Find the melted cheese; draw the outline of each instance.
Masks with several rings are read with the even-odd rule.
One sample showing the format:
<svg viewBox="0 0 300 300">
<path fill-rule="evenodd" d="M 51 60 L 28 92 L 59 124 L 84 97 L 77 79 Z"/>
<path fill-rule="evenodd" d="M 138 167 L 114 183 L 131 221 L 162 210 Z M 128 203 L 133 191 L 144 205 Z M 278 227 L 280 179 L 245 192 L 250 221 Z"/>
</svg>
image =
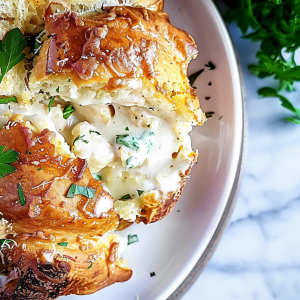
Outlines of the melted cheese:
<svg viewBox="0 0 300 300">
<path fill-rule="evenodd" d="M 124 219 L 133 221 L 140 214 L 143 202 L 143 195 L 139 195 L 140 192 L 155 192 L 158 202 L 171 192 L 175 193 L 179 187 L 184 173 L 189 167 L 193 159 L 190 138 L 188 134 L 191 129 L 190 123 L 178 122 L 175 113 L 171 112 L 166 116 L 156 108 L 149 106 L 143 107 L 129 106 L 136 103 L 145 104 L 145 99 L 140 99 L 143 97 L 125 95 L 130 99 L 122 105 L 113 102 L 120 102 L 120 95 L 110 101 L 114 109 L 110 109 L 107 105 L 100 103 L 96 104 L 88 100 L 87 94 L 84 101 L 90 105 L 75 104 L 75 111 L 66 121 L 63 117 L 63 106 L 58 103 L 54 103 L 49 114 L 47 104 L 40 103 L 27 108 L 14 105 L 1 105 L 2 116 L 8 110 L 26 115 L 26 119 L 39 131 L 45 128 L 55 131 L 64 151 L 68 153 L 70 148 L 76 156 L 86 159 L 92 172 L 101 175 L 106 187 L 114 198 L 116 212 Z M 127 135 L 141 141 L 144 136 L 151 135 L 151 146 L 142 146 L 138 149 L 132 149 L 123 144 L 117 143 L 116 137 Z M 99 215 L 106 212 L 112 207 L 98 207 L 97 211 Z M 137 164 L 127 162 L 131 160 L 138 160 Z M 7 117 L 1 117 L 4 121 Z M 122 201 L 125 195 L 126 201 Z M 67 141 L 68 145 L 63 142 Z"/>
</svg>

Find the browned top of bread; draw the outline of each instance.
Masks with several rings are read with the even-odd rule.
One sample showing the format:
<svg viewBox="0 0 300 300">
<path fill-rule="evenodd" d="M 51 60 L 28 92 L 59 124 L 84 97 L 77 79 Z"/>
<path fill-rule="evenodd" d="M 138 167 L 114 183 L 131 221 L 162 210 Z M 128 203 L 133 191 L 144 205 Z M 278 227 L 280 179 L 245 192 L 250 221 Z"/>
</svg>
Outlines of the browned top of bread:
<svg viewBox="0 0 300 300">
<path fill-rule="evenodd" d="M 84 295 L 93 293 L 107 286 L 117 282 L 123 282 L 129 280 L 133 271 L 119 264 L 116 259 L 115 250 L 118 246 L 117 242 L 112 242 L 107 248 L 89 249 L 83 252 L 76 249 L 70 250 L 65 247 L 57 246 L 57 251 L 55 254 L 51 244 L 47 244 L 31 241 L 26 243 L 20 243 L 11 250 L 7 247 L 3 249 L 1 254 L 2 266 L 1 270 L 3 275 L 7 276 L 5 289 L 0 290 L 0 299 L 12 300 L 15 299 L 21 300 L 36 299 L 55 299 L 59 296 L 63 295 L 76 294 Z M 43 252 L 53 257 L 53 262 L 48 262 L 42 259 Z"/>
<path fill-rule="evenodd" d="M 1 275 L 6 276 L 0 291 L 0 299 L 54 299 L 61 295 L 76 294 L 88 294 L 93 293 L 111 284 L 128 280 L 133 273 L 119 258 L 119 237 L 114 235 L 103 235 L 117 228 L 118 222 L 118 217 L 113 209 L 113 199 L 103 188 L 102 181 L 94 180 L 85 160 L 79 158 L 73 159 L 67 155 L 61 155 L 57 153 L 58 146 L 55 140 L 55 133 L 46 129 L 39 133 L 34 133 L 18 115 L 14 115 L 10 120 L 0 131 L 0 144 L 19 153 L 18 160 L 11 164 L 17 169 L 0 180 L 0 193 L 1 197 L 0 206 L 1 216 L 6 224 L 10 224 L 5 236 L 1 241 L 0 251 Z M 67 198 L 67 192 L 72 184 L 78 185 L 94 189 L 96 194 L 92 197 L 77 195 Z M 25 198 L 21 201 L 19 192 L 21 187 Z M 105 210 L 99 208 L 104 200 Z"/>
<path fill-rule="evenodd" d="M 87 166 L 87 162 L 79 158 L 71 159 L 57 154 L 54 146 L 50 141 L 55 134 L 46 129 L 39 134 L 35 134 L 21 123 L 10 121 L 7 126 L 0 130 L 0 137 L 1 145 L 20 153 L 18 161 L 13 164 L 17 171 L 0 178 L 0 193 L 2 197 L 0 204 L 0 209 L 5 219 L 14 224 L 14 230 L 25 239 L 43 228 L 43 234 L 49 238 L 50 234 L 57 238 L 63 236 L 66 231 L 70 234 L 101 235 L 116 228 L 119 219 L 113 209 L 113 200 L 109 194 L 103 190 L 102 181 L 95 181 Z M 72 183 L 95 189 L 96 193 L 92 200 L 79 194 L 73 198 L 68 198 L 67 193 Z M 111 203 L 111 207 L 105 214 L 97 215 L 96 205 L 101 205 L 102 201 Z M 26 204 L 22 206 L 19 201 L 18 188 L 19 183 L 21 185 L 26 199 Z"/>
<path fill-rule="evenodd" d="M 107 12 L 98 16 L 91 20 L 81 18 L 73 12 L 67 10 L 62 14 L 53 13 L 52 4 L 46 9 L 45 18 L 46 34 L 53 37 L 45 42 L 31 77 L 32 83 L 37 84 L 41 81 L 50 82 L 55 79 L 66 80 L 70 78 L 78 87 L 100 84 L 101 90 L 107 92 L 126 87 L 129 80 L 136 79 L 143 80 L 145 90 L 149 87 L 154 88 L 177 113 L 195 124 L 202 124 L 205 120 L 204 114 L 200 111 L 199 101 L 187 78 L 187 66 L 191 59 L 196 57 L 198 53 L 197 48 L 192 37 L 183 31 L 171 25 L 167 14 L 163 12 L 152 12 L 144 8 L 120 7 L 106 8 Z"/>
</svg>

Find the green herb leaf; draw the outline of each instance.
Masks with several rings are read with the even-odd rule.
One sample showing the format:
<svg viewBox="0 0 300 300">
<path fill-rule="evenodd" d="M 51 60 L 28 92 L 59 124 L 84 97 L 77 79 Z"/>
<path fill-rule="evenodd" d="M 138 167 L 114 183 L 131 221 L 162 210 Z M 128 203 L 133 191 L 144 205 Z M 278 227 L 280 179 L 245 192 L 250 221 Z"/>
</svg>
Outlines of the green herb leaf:
<svg viewBox="0 0 300 300">
<path fill-rule="evenodd" d="M 128 245 L 138 242 L 139 242 L 139 240 L 137 234 L 133 235 L 130 235 L 129 233 L 128 238 Z"/>
<path fill-rule="evenodd" d="M 89 199 L 93 199 L 94 195 L 95 197 L 96 189 L 90 188 L 87 187 L 74 184 L 72 184 L 69 189 L 67 194 L 67 198 L 73 198 L 77 195 L 82 195 L 88 198 Z"/>
<path fill-rule="evenodd" d="M 39 171 L 42 170 L 41 166 L 40 168 L 36 169 Z"/>
<path fill-rule="evenodd" d="M 57 87 L 56 90 L 57 93 L 59 93 L 59 87 Z"/>
<path fill-rule="evenodd" d="M 140 146 L 140 139 L 137 138 L 133 136 L 127 135 L 117 135 L 116 139 L 116 143 L 122 144 L 131 149 L 136 151 L 139 150 Z"/>
<path fill-rule="evenodd" d="M 296 118 L 290 117 L 289 118 L 285 118 L 286 121 L 297 125 L 300 125 L 300 120 Z"/>
<path fill-rule="evenodd" d="M 213 115 L 214 114 L 216 113 L 214 112 L 207 112 L 205 113 L 206 117 L 207 118 L 211 118 Z"/>
<path fill-rule="evenodd" d="M 11 102 L 19 103 L 18 102 L 16 98 L 17 97 L 12 96 L 13 97 L 5 98 L 1 98 L 0 100 L 0 104 L 7 104 Z"/>
<path fill-rule="evenodd" d="M 24 48 L 29 44 L 27 39 L 23 37 L 22 33 L 19 28 L 14 28 L 7 33 L 4 38 L 0 43 L 0 68 L 1 66 L 0 84 L 7 73 L 7 72 L 24 59 L 25 56 L 23 52 Z"/>
<path fill-rule="evenodd" d="M 53 96 L 52 96 L 49 101 L 48 108 L 48 112 L 52 111 L 51 110 L 51 106 L 52 108 L 53 102 L 55 97 Z"/>
<path fill-rule="evenodd" d="M 22 183 L 18 183 L 17 189 L 18 191 L 19 199 L 22 207 L 23 206 L 26 204 L 26 200 L 24 194 L 21 184 Z"/>
<path fill-rule="evenodd" d="M 0 178 L 2 178 L 6 175 L 12 173 L 16 171 L 16 168 L 9 164 L 17 161 L 20 154 L 12 149 L 8 149 L 8 150 L 4 152 L 6 146 L 2 145 L 0 145 Z"/>
<path fill-rule="evenodd" d="M 213 70 L 217 68 L 216 67 L 210 60 L 207 65 L 206 63 L 205 66 L 209 68 L 209 70 Z"/>
<path fill-rule="evenodd" d="M 204 69 L 202 69 L 197 72 L 189 76 L 190 85 L 191 85 L 192 87 L 199 75 L 201 75 L 204 71 Z"/>
<path fill-rule="evenodd" d="M 94 133 L 98 135 L 102 135 L 97 131 L 89 130 L 90 135 L 92 133 Z"/>
<path fill-rule="evenodd" d="M 0 249 L 1 249 L 5 248 L 3 247 L 6 246 L 10 249 L 11 249 L 10 244 L 12 243 L 16 244 L 15 243 L 13 240 L 7 239 L 0 239 Z"/>
<path fill-rule="evenodd" d="M 257 63 L 249 66 L 249 69 L 259 78 L 271 77 L 278 82 L 278 87 L 276 90 L 270 87 L 261 89 L 258 92 L 261 97 L 274 97 L 280 100 L 283 107 L 294 113 L 296 117 L 287 118 L 286 121 L 298 124 L 299 114 L 299 109 L 294 106 L 289 100 L 278 92 L 285 91 L 290 92 L 295 91 L 294 82 L 300 82 L 300 68 L 295 59 L 296 50 L 300 48 L 300 41 L 299 37 L 300 33 L 300 2 L 297 0 L 245 0 L 235 1 L 225 0 L 228 5 L 230 5 L 230 9 L 226 12 L 224 17 L 227 22 L 236 22 L 240 28 L 244 38 L 260 43 L 260 48 L 256 55 L 257 59 Z M 251 33 L 246 34 L 251 27 Z"/>
<path fill-rule="evenodd" d="M 63 114 L 63 118 L 65 119 L 68 119 L 75 110 L 74 106 L 71 104 L 67 106 L 64 108 Z"/>
<path fill-rule="evenodd" d="M 265 87 L 258 90 L 258 94 L 263 97 L 272 97 L 280 99 L 281 103 L 281 106 L 289 110 L 294 113 L 296 117 L 300 120 L 300 111 L 298 108 L 294 107 L 292 103 L 286 98 L 282 95 L 278 93 L 275 89 L 269 87 Z M 294 121 L 293 123 L 295 123 Z"/>
<path fill-rule="evenodd" d="M 129 131 L 129 128 L 127 127 L 124 129 L 127 131 Z"/>
<path fill-rule="evenodd" d="M 87 144 L 89 143 L 89 141 L 82 139 L 86 136 L 84 135 L 78 137 L 74 140 L 73 145 L 74 145 L 76 141 L 81 141 Z"/>
<path fill-rule="evenodd" d="M 93 178 L 96 180 L 102 180 L 102 177 L 99 175 L 94 173 L 93 175 L 92 173 Z"/>
<path fill-rule="evenodd" d="M 121 200 L 127 200 L 131 198 L 132 197 L 128 194 L 127 194 L 123 196 L 122 196 Z"/>
<path fill-rule="evenodd" d="M 63 247 L 67 247 L 68 246 L 68 242 L 60 242 L 57 244 Z"/>
<path fill-rule="evenodd" d="M 140 196 L 145 192 L 142 190 L 136 190 L 138 191 L 138 195 Z"/>
<path fill-rule="evenodd" d="M 130 168 L 134 168 L 141 165 L 147 157 L 148 154 L 151 146 L 153 143 L 154 138 L 154 134 L 155 133 L 146 131 L 147 132 L 144 132 L 140 139 L 133 136 L 127 135 L 121 135 L 117 136 L 116 141 L 118 143 L 122 144 L 131 149 L 135 151 L 139 151 L 139 155 L 137 156 L 133 155 L 129 157 L 126 161 L 127 167 Z"/>
<path fill-rule="evenodd" d="M 87 269 L 90 269 L 92 267 L 93 263 L 94 262 L 91 262 Z"/>
</svg>

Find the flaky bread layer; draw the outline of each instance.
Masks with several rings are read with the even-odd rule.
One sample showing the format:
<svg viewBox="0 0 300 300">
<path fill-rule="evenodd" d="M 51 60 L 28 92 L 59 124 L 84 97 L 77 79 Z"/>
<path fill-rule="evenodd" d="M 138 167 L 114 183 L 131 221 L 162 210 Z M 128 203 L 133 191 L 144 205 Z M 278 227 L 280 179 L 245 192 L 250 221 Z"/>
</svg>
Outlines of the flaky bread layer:
<svg viewBox="0 0 300 300">
<path fill-rule="evenodd" d="M 187 66 L 191 59 L 196 57 L 198 53 L 194 41 L 187 33 L 172 26 L 166 13 L 149 11 L 143 8 L 121 7 L 107 8 L 107 12 L 99 15 L 91 20 L 81 18 L 73 12 L 67 10 L 62 14 L 56 14 L 52 11 L 53 7 L 51 5 L 46 9 L 45 20 L 47 35 L 52 36 L 49 40 L 45 41 L 30 79 L 29 86 L 31 91 L 35 98 L 40 99 L 44 96 L 39 91 L 52 93 L 55 86 L 61 86 L 60 98 L 70 101 L 80 101 L 80 95 L 86 95 L 90 102 L 84 104 L 109 103 L 110 95 L 120 93 L 121 100 L 131 95 L 138 94 L 147 101 L 167 111 L 175 111 L 181 120 L 196 125 L 201 125 L 206 121 L 205 114 L 201 111 L 198 99 L 187 78 Z"/>
</svg>

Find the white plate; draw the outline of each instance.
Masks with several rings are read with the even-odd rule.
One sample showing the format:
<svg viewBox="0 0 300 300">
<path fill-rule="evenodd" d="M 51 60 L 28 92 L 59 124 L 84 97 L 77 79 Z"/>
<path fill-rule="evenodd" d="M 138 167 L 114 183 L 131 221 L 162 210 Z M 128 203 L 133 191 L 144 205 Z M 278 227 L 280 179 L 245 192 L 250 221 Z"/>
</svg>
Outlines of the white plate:
<svg viewBox="0 0 300 300">
<path fill-rule="evenodd" d="M 213 3 L 208 0 L 165 0 L 165 10 L 169 13 L 172 24 L 190 33 L 195 39 L 199 49 L 200 56 L 190 64 L 189 74 L 204 68 L 205 72 L 200 75 L 195 83 L 202 110 L 216 112 L 203 127 L 194 129 L 192 134 L 194 148 L 199 150 L 198 164 L 194 166 L 190 180 L 187 185 L 181 198 L 171 213 L 163 220 L 157 223 L 149 225 L 134 225 L 127 229 L 124 234 L 138 234 L 139 242 L 128 246 L 123 256 L 127 259 L 128 264 L 133 270 L 133 276 L 128 282 L 116 284 L 106 288 L 92 295 L 88 295 L 80 298 L 87 300 L 114 300 L 119 299 L 124 300 L 139 299 L 144 300 L 167 299 L 188 275 L 206 250 L 214 234 L 223 214 L 233 188 L 239 167 L 243 137 L 243 112 L 240 81 L 237 64 L 232 45 L 227 31 Z M 211 60 L 216 66 L 216 70 L 210 71 L 205 66 Z M 71 295 L 64 299 L 76 300 L 80 297 Z M 155 272 L 156 276 L 150 278 L 150 272 Z M 211 97 L 210 101 L 204 100 L 207 96 Z"/>
</svg>

